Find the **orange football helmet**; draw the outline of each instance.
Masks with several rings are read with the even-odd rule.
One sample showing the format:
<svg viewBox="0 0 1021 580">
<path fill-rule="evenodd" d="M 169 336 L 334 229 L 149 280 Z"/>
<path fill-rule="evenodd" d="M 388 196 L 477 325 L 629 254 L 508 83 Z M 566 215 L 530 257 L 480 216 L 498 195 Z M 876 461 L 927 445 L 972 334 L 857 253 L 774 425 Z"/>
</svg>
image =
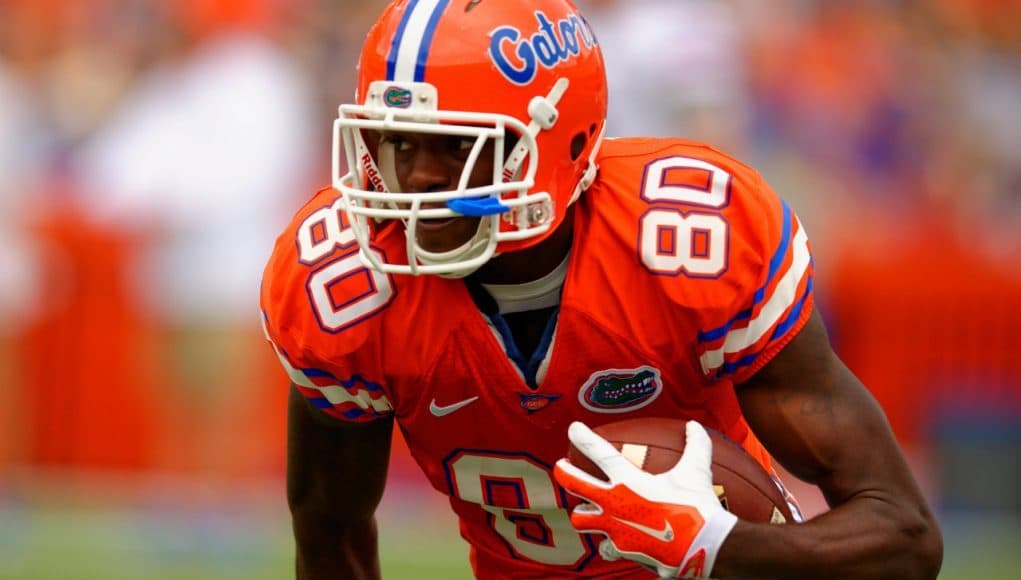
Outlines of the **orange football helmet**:
<svg viewBox="0 0 1021 580">
<path fill-rule="evenodd" d="M 595 161 L 605 128 L 607 92 L 603 59 L 596 39 L 584 18 L 570 0 L 396 0 L 387 8 L 367 36 L 360 62 L 356 104 L 341 105 L 334 127 L 333 185 L 343 196 L 349 222 L 360 245 L 362 261 L 371 268 L 387 272 L 459 277 L 471 273 L 496 254 L 528 248 L 546 238 L 563 220 L 568 207 L 594 180 L 597 170 Z M 455 135 L 475 142 L 455 190 L 423 193 L 400 192 L 391 156 L 366 145 L 366 131 Z M 459 248 L 444 253 L 428 253 L 406 234 L 408 263 L 387 263 L 369 247 L 376 228 L 385 220 L 400 219 L 412 233 L 419 219 L 465 216 L 481 217 L 476 236 Z M 495 156 L 492 183 L 470 188 L 467 180 L 484 150 Z M 342 153 L 350 171 L 342 174 Z"/>
</svg>

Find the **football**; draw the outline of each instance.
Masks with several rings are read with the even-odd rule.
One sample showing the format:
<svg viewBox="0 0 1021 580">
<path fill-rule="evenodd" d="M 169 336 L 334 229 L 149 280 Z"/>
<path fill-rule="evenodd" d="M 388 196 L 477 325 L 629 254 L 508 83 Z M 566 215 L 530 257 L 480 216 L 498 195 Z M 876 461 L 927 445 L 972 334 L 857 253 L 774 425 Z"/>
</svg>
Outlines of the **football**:
<svg viewBox="0 0 1021 580">
<path fill-rule="evenodd" d="M 739 445 L 719 432 L 707 428 L 712 442 L 712 469 L 714 489 L 724 508 L 744 520 L 762 523 L 788 523 L 794 519 L 781 491 L 767 471 Z M 592 429 L 612 444 L 637 466 L 647 472 L 657 474 L 667 471 L 677 463 L 684 449 L 686 419 L 640 418 L 619 421 L 602 425 Z M 608 479 L 600 469 L 571 444 L 567 456 L 568 461 L 588 473 L 604 480 Z"/>
</svg>

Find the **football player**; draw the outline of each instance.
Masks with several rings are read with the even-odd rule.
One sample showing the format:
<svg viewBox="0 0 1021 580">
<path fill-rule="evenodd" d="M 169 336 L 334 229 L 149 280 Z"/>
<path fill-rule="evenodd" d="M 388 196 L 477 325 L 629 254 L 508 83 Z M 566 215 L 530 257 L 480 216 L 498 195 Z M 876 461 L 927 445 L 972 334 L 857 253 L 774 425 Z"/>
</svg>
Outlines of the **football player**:
<svg viewBox="0 0 1021 580">
<path fill-rule="evenodd" d="M 795 215 L 752 168 L 707 145 L 679 139 L 603 139 L 607 97 L 603 62 L 596 35 L 569 0 L 398 0 L 388 6 L 368 35 L 361 58 L 356 103 L 341 106 L 335 123 L 333 184 L 310 199 L 280 238 L 265 273 L 261 297 L 265 331 L 293 383 L 289 408 L 288 487 L 300 578 L 371 578 L 379 575 L 374 514 L 384 487 L 392 430 L 395 422 L 433 487 L 450 498 L 478 578 L 624 577 L 678 577 L 931 578 L 938 572 L 942 549 L 939 529 L 876 402 L 833 353 L 813 301 L 813 265 L 805 230 Z M 774 459 L 800 478 L 820 486 L 832 510 L 798 525 L 770 525 L 739 521 L 716 501 L 709 472 L 711 445 L 703 426 L 724 432 L 771 470 Z M 686 451 L 676 468 L 657 477 L 640 472 L 589 428 L 623 418 L 652 416 L 689 418 Z M 602 483 L 562 460 L 570 440 L 612 478 Z"/>
</svg>

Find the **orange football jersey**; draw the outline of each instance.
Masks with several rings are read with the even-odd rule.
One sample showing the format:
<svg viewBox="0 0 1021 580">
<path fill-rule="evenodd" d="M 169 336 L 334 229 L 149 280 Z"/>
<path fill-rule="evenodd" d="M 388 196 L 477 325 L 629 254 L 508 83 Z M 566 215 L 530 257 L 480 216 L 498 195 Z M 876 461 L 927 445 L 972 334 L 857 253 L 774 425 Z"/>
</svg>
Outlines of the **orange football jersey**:
<svg viewBox="0 0 1021 580">
<path fill-rule="evenodd" d="M 552 479 L 552 464 L 567 453 L 566 427 L 575 419 L 594 426 L 628 417 L 688 417 L 730 436 L 771 469 L 769 459 L 741 416 L 733 388 L 769 361 L 801 328 L 812 310 L 812 262 L 807 238 L 797 219 L 754 170 L 703 144 L 671 139 L 608 139 L 601 154 L 599 179 L 577 202 L 574 240 L 558 313 L 540 347 L 549 347 L 530 381 L 505 353 L 506 334 L 474 304 L 464 281 L 427 276 L 389 276 L 363 267 L 335 190 L 323 189 L 301 211 L 277 243 L 263 280 L 262 305 L 266 334 L 294 383 L 316 406 L 340 420 L 367 421 L 393 414 L 415 459 L 436 489 L 450 497 L 478 577 L 629 576 L 639 569 L 629 561 L 606 562 L 597 556 L 598 537 L 580 535 L 571 528 L 567 510 L 575 504 Z M 376 237 L 374 250 L 392 259 L 405 253 L 403 230 L 387 226 Z"/>
</svg>

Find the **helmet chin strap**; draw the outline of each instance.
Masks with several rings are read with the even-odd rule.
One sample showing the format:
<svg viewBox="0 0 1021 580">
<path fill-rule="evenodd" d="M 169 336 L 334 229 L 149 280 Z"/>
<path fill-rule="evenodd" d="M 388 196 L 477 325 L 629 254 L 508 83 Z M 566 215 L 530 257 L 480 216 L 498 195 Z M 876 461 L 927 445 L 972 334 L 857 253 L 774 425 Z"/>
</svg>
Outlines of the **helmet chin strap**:
<svg viewBox="0 0 1021 580">
<path fill-rule="evenodd" d="M 367 162 L 372 169 L 376 170 L 382 179 L 383 188 L 387 194 L 399 190 L 399 183 L 396 172 L 395 153 L 395 148 L 392 142 L 384 142 L 379 144 L 378 148 L 379 164 L 372 160 L 371 156 L 367 156 Z"/>
<path fill-rule="evenodd" d="M 600 130 L 587 161 L 587 166 L 570 199 L 568 205 L 572 204 L 580 197 L 581 193 L 587 190 L 594 182 L 598 174 L 599 167 L 596 161 L 604 139 L 606 130 L 605 122 Z"/>
<path fill-rule="evenodd" d="M 549 130 L 554 126 L 559 118 L 559 113 L 556 107 L 566 92 L 570 84 L 568 79 L 560 77 L 546 97 L 536 96 L 529 104 L 528 112 L 530 119 L 527 129 L 528 136 L 534 141 L 542 130 Z M 529 149 L 524 136 L 522 136 L 507 158 L 502 174 L 505 181 L 510 181 L 519 173 L 523 163 L 528 154 Z"/>
</svg>

